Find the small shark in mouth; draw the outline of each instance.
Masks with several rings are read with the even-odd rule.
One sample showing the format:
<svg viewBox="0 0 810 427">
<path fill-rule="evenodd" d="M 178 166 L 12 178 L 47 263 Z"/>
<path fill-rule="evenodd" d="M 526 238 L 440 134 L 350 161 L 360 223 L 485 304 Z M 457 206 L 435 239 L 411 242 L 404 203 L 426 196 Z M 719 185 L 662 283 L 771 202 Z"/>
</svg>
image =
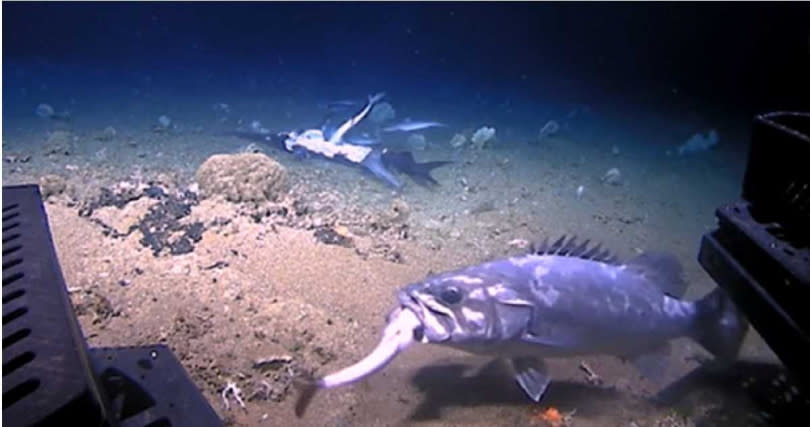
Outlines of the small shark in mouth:
<svg viewBox="0 0 810 427">
<path fill-rule="evenodd" d="M 404 287 L 398 293 L 399 306 L 390 313 L 380 343 L 365 359 L 343 370 L 315 379 L 297 379 L 296 384 L 301 391 L 295 413 L 301 416 L 317 390 L 352 384 L 378 371 L 414 342 L 443 345 L 473 353 L 497 356 L 508 362 L 519 385 L 530 399 L 539 402 L 551 381 L 543 358 L 601 354 L 613 355 L 633 361 L 642 374 L 651 378 L 659 377 L 666 365 L 670 340 L 681 337 L 693 338 L 720 361 L 731 361 L 736 357 L 749 325 L 720 288 L 696 301 L 681 300 L 686 288 L 679 261 L 669 254 L 650 252 L 620 264 L 608 252 L 564 237 L 550 245 L 546 242 L 527 253 L 435 275 Z"/>
</svg>

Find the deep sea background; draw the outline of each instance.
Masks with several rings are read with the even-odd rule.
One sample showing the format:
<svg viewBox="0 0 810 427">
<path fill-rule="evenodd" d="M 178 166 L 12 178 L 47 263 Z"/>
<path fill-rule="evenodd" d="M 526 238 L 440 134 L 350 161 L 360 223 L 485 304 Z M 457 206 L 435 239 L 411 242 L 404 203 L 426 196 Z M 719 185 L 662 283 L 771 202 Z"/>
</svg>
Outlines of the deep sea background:
<svg viewBox="0 0 810 427">
<path fill-rule="evenodd" d="M 313 419 L 291 421 L 290 376 L 273 378 L 283 391 L 280 401 L 250 401 L 250 412 L 224 411 L 220 394 L 233 372 L 249 371 L 253 359 L 289 352 L 296 366 L 332 371 L 362 357 L 375 342 L 393 289 L 436 271 L 477 263 L 512 250 L 532 239 L 572 234 L 598 241 L 625 257 L 650 248 L 672 251 L 682 261 L 690 284 L 687 299 L 699 298 L 716 285 L 695 260 L 701 235 L 713 227 L 715 207 L 739 197 L 753 116 L 775 110 L 810 110 L 810 5 L 800 2 L 541 3 L 509 2 L 2 2 L 2 102 L 3 184 L 44 183 L 61 190 L 47 205 L 67 282 L 106 297 L 125 314 L 99 323 L 88 315 L 80 318 L 94 345 L 125 345 L 166 339 L 166 325 L 179 325 L 169 339 L 196 383 L 222 416 L 243 425 L 274 425 L 406 425 L 423 416 L 437 425 L 526 425 L 530 407 L 511 381 L 458 377 L 464 357 L 423 345 L 362 386 L 324 395 Z M 192 214 L 212 221 L 194 253 L 154 258 L 133 233 L 117 240 L 101 232 L 100 224 L 125 227 L 142 219 L 153 201 L 145 197 L 87 219 L 79 208 L 103 188 L 130 189 L 153 182 L 178 190 L 194 189 L 195 171 L 213 154 L 261 150 L 282 164 L 297 187 L 290 206 L 305 206 L 309 213 L 278 219 L 235 204 L 205 200 Z M 226 133 L 256 123 L 274 132 L 318 126 L 326 115 L 323 105 L 336 100 L 360 100 L 381 90 L 396 111 L 396 119 L 441 121 L 446 126 L 420 131 L 426 144 L 414 146 L 404 133 L 387 135 L 384 144 L 411 150 L 419 160 L 452 160 L 433 173 L 441 185 L 430 190 L 411 183 L 397 194 L 357 170 L 323 161 L 301 161 L 276 147 L 255 147 Z M 706 423 L 671 423 L 670 408 L 651 405 L 647 386 L 632 369 L 609 357 L 587 360 L 606 382 L 599 386 L 588 383 L 576 357 L 553 364 L 556 382 L 546 403 L 576 413 L 576 426 L 635 426 L 749 425 L 734 422 L 765 411 L 746 391 L 707 387 L 679 404 L 680 417 Z M 369 248 L 362 258 L 352 249 L 324 245 L 311 237 L 315 225 L 344 230 Z M 470 136 L 483 125 L 498 129 L 495 141 L 483 149 L 450 146 L 454 134 Z M 676 149 L 693 135 L 716 129 L 720 143 L 709 149 L 678 157 Z M 696 366 L 697 345 L 678 342 L 672 381 Z M 751 333 L 744 357 L 776 363 L 762 339 Z M 35 111 L 42 102 L 70 115 L 69 121 L 39 117 Z M 540 129 L 552 119 L 561 125 L 559 134 L 541 140 Z M 313 343 L 299 346 L 299 337 L 313 333 Z M 621 173 L 614 183 L 604 179 L 613 168 Z M 379 222 L 395 224 L 382 233 Z M 255 386 L 239 376 L 243 389 Z M 164 115 L 172 126 L 157 126 Z"/>
</svg>

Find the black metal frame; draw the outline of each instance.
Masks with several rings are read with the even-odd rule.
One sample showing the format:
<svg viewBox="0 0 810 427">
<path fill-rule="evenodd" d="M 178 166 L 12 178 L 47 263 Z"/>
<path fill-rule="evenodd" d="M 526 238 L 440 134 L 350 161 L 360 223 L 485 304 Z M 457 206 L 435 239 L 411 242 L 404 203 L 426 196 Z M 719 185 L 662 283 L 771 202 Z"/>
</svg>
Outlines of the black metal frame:
<svg viewBox="0 0 810 427">
<path fill-rule="evenodd" d="M 716 210 L 717 228 L 703 236 L 698 259 L 702 266 L 729 295 L 797 380 L 805 384 L 810 383 L 810 311 L 810 196 L 810 113 L 776 112 L 755 117 L 750 150 L 742 191 L 742 199 L 720 207 Z"/>
<path fill-rule="evenodd" d="M 3 187 L 3 295 L 3 400 L 2 417 L 3 425 L 14 426 L 79 424 L 89 426 L 222 426 L 221 420 L 192 382 L 171 351 L 164 346 L 89 349 L 71 304 L 54 248 L 46 215 L 38 186 Z"/>
</svg>

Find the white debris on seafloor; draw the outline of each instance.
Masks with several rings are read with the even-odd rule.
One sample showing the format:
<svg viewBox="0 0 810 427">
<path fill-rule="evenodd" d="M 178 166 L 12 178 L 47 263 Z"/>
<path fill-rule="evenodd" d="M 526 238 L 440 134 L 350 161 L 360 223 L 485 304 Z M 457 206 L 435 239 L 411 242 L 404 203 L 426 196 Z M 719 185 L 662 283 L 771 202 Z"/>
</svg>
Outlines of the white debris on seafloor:
<svg viewBox="0 0 810 427">
<path fill-rule="evenodd" d="M 161 115 L 158 119 L 158 123 L 162 128 L 167 129 L 171 126 L 172 122 L 172 121 L 169 117 L 165 115 Z"/>
<path fill-rule="evenodd" d="M 459 133 L 454 135 L 450 141 L 450 145 L 454 148 L 460 148 L 464 146 L 467 142 L 467 139 L 465 135 Z"/>
<path fill-rule="evenodd" d="M 254 132 L 262 134 L 268 134 L 270 133 L 269 129 L 266 128 L 262 126 L 261 122 L 258 120 L 253 120 L 250 125 L 251 130 Z"/>
<path fill-rule="evenodd" d="M 110 141 L 116 138 L 118 133 L 116 129 L 112 126 L 107 126 L 102 132 L 96 139 L 103 141 Z"/>
<path fill-rule="evenodd" d="M 226 410 L 230 410 L 230 403 L 228 398 L 228 394 L 231 393 L 238 404 L 244 409 L 246 409 L 246 406 L 242 397 L 242 390 L 237 386 L 235 382 L 229 381 L 226 386 L 223 390 L 221 394 L 224 404 Z"/>
<path fill-rule="evenodd" d="M 482 127 L 475 131 L 471 139 L 473 146 L 478 149 L 483 149 L 487 143 L 495 137 L 496 131 L 493 127 L 482 126 Z"/>
<path fill-rule="evenodd" d="M 706 134 L 696 133 L 693 135 L 676 149 L 679 156 L 692 153 L 706 151 L 718 144 L 719 138 L 717 131 L 715 129 L 711 129 Z"/>
<path fill-rule="evenodd" d="M 528 240 L 524 239 L 513 239 L 508 242 L 507 245 L 511 247 L 516 247 L 522 249 L 529 247 L 530 243 Z"/>
<path fill-rule="evenodd" d="M 257 398 L 261 398 L 263 400 L 269 400 L 272 393 L 273 389 L 272 385 L 266 380 L 260 380 L 258 386 L 250 396 L 248 396 L 248 401 L 251 401 Z M 267 414 L 264 414 L 263 417 L 267 417 Z"/>
<path fill-rule="evenodd" d="M 52 117 L 55 113 L 55 112 L 52 106 L 48 104 L 42 103 L 37 106 L 35 111 L 36 111 L 37 116 L 41 117 L 42 118 L 48 118 Z"/>
<path fill-rule="evenodd" d="M 226 114 L 231 112 L 229 104 L 225 103 L 217 103 L 212 106 L 212 107 L 215 112 L 224 113 Z"/>
<path fill-rule="evenodd" d="M 577 198 L 581 198 L 584 193 L 585 188 L 584 185 L 579 185 L 576 191 L 576 194 Z"/>
<path fill-rule="evenodd" d="M 256 359 L 253 364 L 253 369 L 277 368 L 284 365 L 291 363 L 293 361 L 293 357 L 285 354 L 283 355 L 274 355 L 267 357 Z"/>
<path fill-rule="evenodd" d="M 553 120 L 548 120 L 545 124 L 541 129 L 539 135 L 539 140 L 543 141 L 542 140 L 546 138 L 554 135 L 559 132 L 560 126 L 557 121 Z"/>
<path fill-rule="evenodd" d="M 603 382 L 602 378 L 584 361 L 581 361 L 579 365 L 579 369 L 583 371 L 587 376 L 586 378 L 587 382 L 593 385 L 601 385 Z"/>
<path fill-rule="evenodd" d="M 613 185 L 617 186 L 622 184 L 621 171 L 617 168 L 611 168 L 604 174 L 600 180 L 604 184 Z"/>
</svg>

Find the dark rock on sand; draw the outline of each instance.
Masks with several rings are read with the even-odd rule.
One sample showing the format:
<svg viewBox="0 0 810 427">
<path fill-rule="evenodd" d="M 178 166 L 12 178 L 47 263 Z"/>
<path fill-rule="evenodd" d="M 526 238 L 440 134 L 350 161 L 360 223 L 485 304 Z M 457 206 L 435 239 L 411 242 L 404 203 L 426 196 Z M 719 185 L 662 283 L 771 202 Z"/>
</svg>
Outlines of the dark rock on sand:
<svg viewBox="0 0 810 427">
<path fill-rule="evenodd" d="M 330 227 L 323 227 L 318 229 L 314 232 L 314 236 L 321 242 L 325 244 L 332 245 L 337 245 L 347 247 L 353 247 L 353 240 L 349 237 L 337 232 L 336 230 Z"/>
<path fill-rule="evenodd" d="M 201 222 L 185 223 L 179 221 L 191 213 L 191 207 L 196 201 L 172 196 L 153 206 L 137 226 L 143 235 L 140 243 L 152 250 L 154 255 L 158 256 L 166 247 L 172 255 L 188 254 L 194 250 L 194 244 L 201 240 L 205 227 Z"/>
</svg>

